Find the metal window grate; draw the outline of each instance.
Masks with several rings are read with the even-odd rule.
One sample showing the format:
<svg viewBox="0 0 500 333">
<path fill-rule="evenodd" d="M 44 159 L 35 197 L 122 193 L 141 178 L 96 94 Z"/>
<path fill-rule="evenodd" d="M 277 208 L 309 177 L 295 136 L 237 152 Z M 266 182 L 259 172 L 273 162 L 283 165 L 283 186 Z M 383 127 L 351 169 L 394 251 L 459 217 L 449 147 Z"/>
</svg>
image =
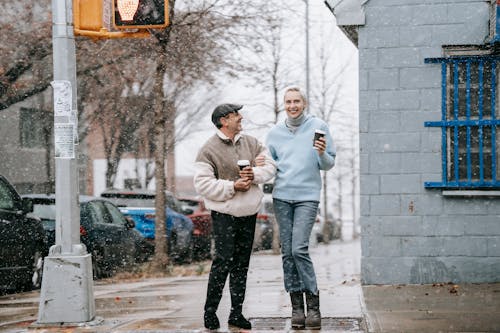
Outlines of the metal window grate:
<svg viewBox="0 0 500 333">
<path fill-rule="evenodd" d="M 441 121 L 425 121 L 425 127 L 441 127 L 442 149 L 442 182 L 425 182 L 425 188 L 435 188 L 474 189 L 483 188 L 488 189 L 500 187 L 498 164 L 500 149 L 497 138 L 497 128 L 500 124 L 496 100 L 498 93 L 497 77 L 499 73 L 498 64 L 500 57 L 489 55 L 484 56 L 469 56 L 425 59 L 425 63 L 440 63 L 442 78 L 442 114 Z"/>
</svg>

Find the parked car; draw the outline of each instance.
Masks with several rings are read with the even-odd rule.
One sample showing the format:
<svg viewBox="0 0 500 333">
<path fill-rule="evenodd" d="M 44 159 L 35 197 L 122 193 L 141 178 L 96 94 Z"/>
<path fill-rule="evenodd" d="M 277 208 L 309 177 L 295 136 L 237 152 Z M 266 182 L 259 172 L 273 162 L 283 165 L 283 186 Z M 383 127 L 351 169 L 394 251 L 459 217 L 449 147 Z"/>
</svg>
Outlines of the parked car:
<svg viewBox="0 0 500 333">
<path fill-rule="evenodd" d="M 275 217 L 273 209 L 273 204 L 271 195 L 264 195 L 264 196 L 261 208 L 257 215 L 256 226 L 255 231 L 254 242 L 253 247 L 254 251 L 265 250 L 271 249 L 272 247 L 274 231 L 273 228 L 273 224 L 276 223 Z"/>
<path fill-rule="evenodd" d="M 87 250 L 92 256 L 92 262 L 93 274 L 96 279 L 110 276 L 120 269 L 133 267 L 138 262 L 143 261 L 153 254 L 154 249 L 134 227 L 134 222 L 126 218 L 115 205 L 104 199 L 87 196 L 80 196 L 80 241 L 86 246 Z M 47 235 L 49 245 L 53 245 L 55 241 L 55 230 L 56 202 L 54 194 L 28 194 L 22 196 L 26 200 L 30 200 L 33 207 L 33 214 L 40 218 Z"/>
<path fill-rule="evenodd" d="M 334 223 L 333 216 L 330 212 L 328 215 L 328 219 L 326 220 L 324 219 L 321 208 L 318 208 L 318 212 L 314 226 L 313 225 L 312 235 L 314 235 L 315 239 L 311 239 L 312 243 L 315 244 L 322 242 L 324 243 L 340 238 L 340 221 L 338 220 Z"/>
<path fill-rule="evenodd" d="M 212 257 L 212 237 L 211 233 L 212 229 L 212 221 L 211 212 L 205 206 L 203 199 L 194 197 L 179 197 L 178 200 L 183 204 L 181 211 L 191 219 L 193 223 L 193 237 L 192 241 L 193 245 L 193 258 L 198 260 L 209 259 Z"/>
<path fill-rule="evenodd" d="M 316 247 L 319 243 L 323 241 L 323 235 L 324 221 L 323 217 L 319 214 L 317 214 L 316 217 L 315 222 L 313 225 L 311 232 L 309 244 L 310 247 Z"/>
<path fill-rule="evenodd" d="M 180 263 L 185 262 L 190 262 L 192 259 L 192 246 L 191 242 L 193 226 L 192 221 L 185 216 L 167 207 L 166 212 L 167 218 L 166 227 L 168 243 L 168 252 L 173 261 Z M 155 208 L 147 207 L 120 207 L 120 211 L 125 215 L 131 217 L 135 222 L 136 228 L 150 243 L 154 249 L 155 229 Z"/>
<path fill-rule="evenodd" d="M 0 175 L 0 287 L 0 294 L 9 292 L 26 291 L 40 287 L 43 270 L 43 260 L 48 252 L 48 248 L 46 236 L 41 221 L 38 219 L 29 215 L 32 209 L 30 201 L 22 199 L 15 189 L 6 178 Z"/>
<path fill-rule="evenodd" d="M 155 192 L 144 190 L 136 190 L 132 191 L 122 190 L 107 190 L 100 195 L 118 206 L 120 210 L 124 215 L 129 216 L 135 221 L 137 230 L 154 245 L 155 231 Z M 182 209 L 182 204 L 169 192 L 167 192 L 166 201 L 166 213 L 167 217 L 166 226 L 169 256 L 176 262 L 190 262 L 192 258 L 192 245 L 193 223 L 187 216 L 178 212 Z"/>
</svg>

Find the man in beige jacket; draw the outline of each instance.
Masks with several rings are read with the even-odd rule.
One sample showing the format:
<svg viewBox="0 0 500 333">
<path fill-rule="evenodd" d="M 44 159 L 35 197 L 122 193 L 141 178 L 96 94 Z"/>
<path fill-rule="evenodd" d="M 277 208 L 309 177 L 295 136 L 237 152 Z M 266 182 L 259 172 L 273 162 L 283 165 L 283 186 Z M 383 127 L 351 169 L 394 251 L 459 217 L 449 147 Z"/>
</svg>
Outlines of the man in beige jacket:
<svg viewBox="0 0 500 333">
<path fill-rule="evenodd" d="M 215 108 L 212 114 L 212 121 L 218 130 L 201 148 L 196 159 L 194 182 L 195 189 L 204 199 L 206 207 L 211 210 L 213 225 L 213 235 L 215 242 L 215 253 L 209 277 L 204 313 L 204 324 L 207 329 L 218 329 L 220 324 L 216 313 L 228 275 L 231 298 L 231 310 L 228 321 L 229 325 L 251 330 L 251 323 L 241 314 L 245 296 L 247 275 L 254 236 L 257 213 L 260 207 L 263 194 L 258 184 L 264 183 L 273 178 L 276 168 L 265 146 L 252 136 L 240 134 L 242 117 L 239 111 L 243 105 L 229 104 L 221 104 Z M 241 170 L 238 166 L 239 160 L 248 160 L 250 164 Z M 254 167 L 257 156 L 265 161 Z"/>
</svg>

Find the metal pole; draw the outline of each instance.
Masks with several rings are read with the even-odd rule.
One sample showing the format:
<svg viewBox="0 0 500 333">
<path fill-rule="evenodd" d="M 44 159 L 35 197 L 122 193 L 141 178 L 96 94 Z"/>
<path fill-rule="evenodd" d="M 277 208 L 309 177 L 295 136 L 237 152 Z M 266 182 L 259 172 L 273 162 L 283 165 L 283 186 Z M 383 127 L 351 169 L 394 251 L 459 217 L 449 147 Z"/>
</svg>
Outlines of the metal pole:
<svg viewBox="0 0 500 333">
<path fill-rule="evenodd" d="M 95 304 L 93 292 L 93 281 L 91 255 L 87 253 L 86 248 L 80 241 L 79 198 L 77 163 L 76 156 L 77 122 L 76 58 L 73 28 L 72 0 L 52 0 L 53 36 L 53 62 L 54 80 L 52 84 L 54 91 L 54 121 L 56 197 L 56 244 L 51 247 L 48 255 L 45 259 L 37 325 L 42 326 L 53 324 L 61 325 L 88 322 L 95 318 Z"/>
</svg>

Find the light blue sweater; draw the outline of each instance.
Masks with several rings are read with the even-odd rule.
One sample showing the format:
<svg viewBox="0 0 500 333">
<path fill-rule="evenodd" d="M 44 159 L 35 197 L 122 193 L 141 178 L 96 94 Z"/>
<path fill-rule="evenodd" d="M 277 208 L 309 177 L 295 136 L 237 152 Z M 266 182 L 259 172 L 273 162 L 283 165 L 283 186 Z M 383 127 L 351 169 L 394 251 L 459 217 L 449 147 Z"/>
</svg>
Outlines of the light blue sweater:
<svg viewBox="0 0 500 333">
<path fill-rule="evenodd" d="M 303 123 L 298 127 L 294 133 L 287 128 L 284 121 L 274 126 L 269 133 L 266 142 L 272 157 L 276 162 L 277 166 L 277 172 L 274 185 L 273 198 L 285 200 L 310 201 L 319 201 L 322 184 L 320 170 L 329 170 L 334 166 L 336 153 L 334 143 L 327 124 L 322 120 L 313 116 L 307 115 Z M 327 148 L 323 155 L 320 156 L 313 146 L 314 129 L 320 129 L 326 132 Z"/>
</svg>

